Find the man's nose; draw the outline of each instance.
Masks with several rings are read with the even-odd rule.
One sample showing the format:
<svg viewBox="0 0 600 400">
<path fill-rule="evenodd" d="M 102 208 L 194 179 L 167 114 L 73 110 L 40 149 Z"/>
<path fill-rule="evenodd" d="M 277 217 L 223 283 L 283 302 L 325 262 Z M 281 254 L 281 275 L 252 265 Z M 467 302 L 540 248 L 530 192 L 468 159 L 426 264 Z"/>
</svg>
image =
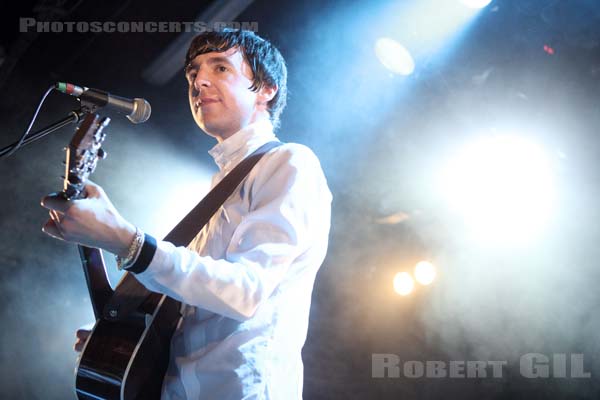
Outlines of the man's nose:
<svg viewBox="0 0 600 400">
<path fill-rule="evenodd" d="M 211 86 L 210 85 L 210 81 L 203 75 L 199 73 L 198 73 L 195 78 L 194 83 L 194 88 L 198 91 L 199 91 L 203 88 Z"/>
</svg>

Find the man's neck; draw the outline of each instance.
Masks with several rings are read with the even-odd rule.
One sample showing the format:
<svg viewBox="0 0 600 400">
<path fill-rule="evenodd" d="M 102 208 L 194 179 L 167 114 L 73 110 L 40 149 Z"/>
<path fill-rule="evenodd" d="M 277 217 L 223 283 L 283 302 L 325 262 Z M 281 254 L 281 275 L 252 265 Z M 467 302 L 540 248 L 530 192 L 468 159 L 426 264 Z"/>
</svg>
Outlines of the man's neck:
<svg viewBox="0 0 600 400">
<path fill-rule="evenodd" d="M 218 143 L 221 143 L 232 136 L 244 129 L 248 126 L 259 121 L 266 120 L 270 120 L 268 114 L 266 115 L 257 116 L 256 118 L 252 118 L 249 122 L 245 124 L 238 129 L 234 131 L 227 132 L 221 133 L 211 133 L 210 136 L 212 136 L 216 139 Z"/>
</svg>

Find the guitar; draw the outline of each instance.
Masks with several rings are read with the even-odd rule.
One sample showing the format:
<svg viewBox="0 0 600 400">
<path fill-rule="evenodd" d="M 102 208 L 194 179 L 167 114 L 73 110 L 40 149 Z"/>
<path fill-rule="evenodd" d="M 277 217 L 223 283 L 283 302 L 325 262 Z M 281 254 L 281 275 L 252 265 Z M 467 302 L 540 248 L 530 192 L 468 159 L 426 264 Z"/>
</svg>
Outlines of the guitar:
<svg viewBox="0 0 600 400">
<path fill-rule="evenodd" d="M 136 289 L 131 294 L 133 300 L 130 305 L 123 304 L 122 310 L 129 311 L 117 313 L 113 297 L 115 293 L 109 282 L 101 250 L 78 245 L 78 247 L 96 321 L 93 330 L 82 351 L 75 370 L 76 382 L 75 389 L 78 399 L 137 400 L 160 399 L 162 383 L 169 361 L 170 340 L 180 317 L 180 303 L 168 297 L 146 290 L 127 272 L 116 288 L 123 286 L 119 293 L 127 299 L 128 289 Z M 66 168 L 62 196 L 70 200 L 84 198 L 86 182 L 95 169 L 99 160 L 104 158 L 105 154 L 101 147 L 106 135 L 103 131 L 111 120 L 89 113 L 77 129 L 66 150 Z"/>
</svg>

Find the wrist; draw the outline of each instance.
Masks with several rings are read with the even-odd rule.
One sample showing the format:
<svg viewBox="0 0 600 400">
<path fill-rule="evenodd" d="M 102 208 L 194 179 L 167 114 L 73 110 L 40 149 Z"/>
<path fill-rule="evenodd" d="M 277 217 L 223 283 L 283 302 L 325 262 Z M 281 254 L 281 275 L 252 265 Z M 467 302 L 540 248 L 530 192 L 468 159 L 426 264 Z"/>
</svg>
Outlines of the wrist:
<svg viewBox="0 0 600 400">
<path fill-rule="evenodd" d="M 133 238 L 128 248 L 127 253 L 125 256 L 116 255 L 117 266 L 119 270 L 126 269 L 134 264 L 139 256 L 143 246 L 144 242 L 144 233 L 137 227 Z"/>
<path fill-rule="evenodd" d="M 125 258 L 128 256 L 130 248 L 136 237 L 137 229 L 133 224 L 129 223 L 125 223 L 118 232 L 116 236 L 118 240 L 112 253 L 121 258 Z"/>
</svg>

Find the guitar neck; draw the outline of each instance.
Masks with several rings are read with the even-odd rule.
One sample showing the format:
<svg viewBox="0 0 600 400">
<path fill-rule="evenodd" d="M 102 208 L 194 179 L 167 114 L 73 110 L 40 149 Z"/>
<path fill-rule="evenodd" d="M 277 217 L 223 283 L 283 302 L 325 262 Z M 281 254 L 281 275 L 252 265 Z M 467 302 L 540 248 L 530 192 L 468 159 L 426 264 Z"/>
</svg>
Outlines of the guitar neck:
<svg viewBox="0 0 600 400">
<path fill-rule="evenodd" d="M 110 285 L 102 253 L 100 249 L 87 247 L 78 245 L 80 255 L 92 305 L 96 320 L 102 318 L 103 311 L 108 301 L 113 296 L 113 290 Z"/>
</svg>

